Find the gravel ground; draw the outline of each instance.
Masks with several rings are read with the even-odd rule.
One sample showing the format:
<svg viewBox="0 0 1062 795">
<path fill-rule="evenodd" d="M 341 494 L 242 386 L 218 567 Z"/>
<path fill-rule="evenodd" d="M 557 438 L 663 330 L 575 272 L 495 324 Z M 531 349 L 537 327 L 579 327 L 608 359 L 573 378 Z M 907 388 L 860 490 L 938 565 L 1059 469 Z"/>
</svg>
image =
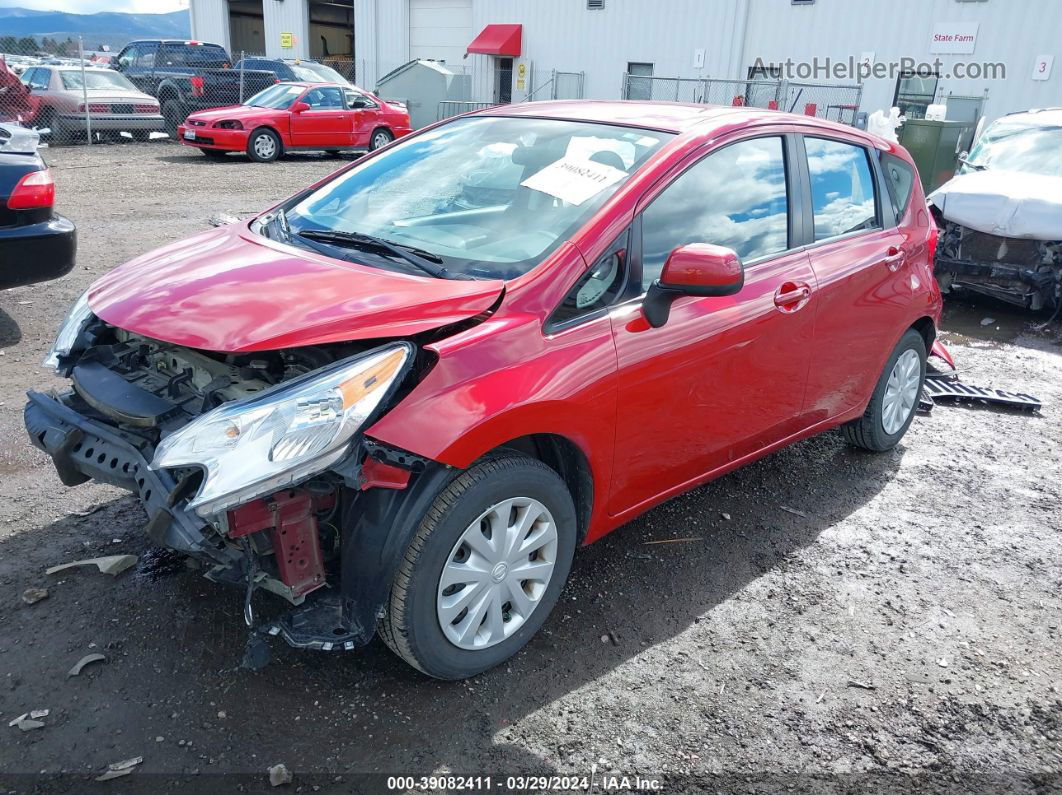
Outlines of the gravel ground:
<svg viewBox="0 0 1062 795">
<path fill-rule="evenodd" d="M 45 457 L 30 446 L 22 428 L 23 391 L 53 383 L 38 365 L 65 309 L 94 278 L 129 258 L 202 229 L 213 212 L 251 215 L 343 164 L 335 159 L 305 155 L 262 166 L 237 159 L 219 164 L 168 142 L 51 150 L 61 210 L 79 225 L 77 270 L 58 282 L 0 293 L 0 769 L 0 789 L 79 792 L 111 762 L 143 756 L 132 776 L 101 786 L 115 791 L 269 789 L 267 767 L 284 762 L 303 791 L 382 791 L 387 780 L 365 774 L 574 774 L 662 776 L 669 791 L 875 788 L 1039 792 L 1062 790 L 1061 520 L 1062 350 L 1057 330 L 1035 333 L 1001 307 L 948 307 L 944 336 L 970 383 L 1024 389 L 1044 399 L 1041 415 L 941 406 L 918 420 L 897 450 L 879 457 L 849 450 L 835 432 L 805 441 L 661 507 L 578 554 L 570 584 L 544 631 L 508 665 L 461 684 L 430 681 L 399 662 L 377 641 L 356 654 L 297 652 L 277 643 L 273 662 L 259 674 L 237 668 L 245 636 L 239 594 L 207 582 L 146 542 L 143 513 L 131 496 L 102 485 L 63 488 Z M 46 576 L 45 567 L 78 558 L 118 552 L 140 555 L 138 567 L 115 578 L 85 570 Z M 6 722 L 39 707 L 51 710 L 42 728 L 23 733 Z M 108 657 L 68 678 L 73 663 L 92 651 Z M 29 606 L 20 597 L 28 587 L 47 587 L 48 598 Z"/>
</svg>

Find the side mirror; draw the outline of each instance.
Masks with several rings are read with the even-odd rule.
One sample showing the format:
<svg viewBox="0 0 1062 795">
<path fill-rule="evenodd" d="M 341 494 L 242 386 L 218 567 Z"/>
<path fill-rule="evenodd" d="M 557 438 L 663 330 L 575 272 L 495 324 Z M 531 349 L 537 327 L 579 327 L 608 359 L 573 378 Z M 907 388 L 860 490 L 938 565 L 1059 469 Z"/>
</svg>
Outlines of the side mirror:
<svg viewBox="0 0 1062 795">
<path fill-rule="evenodd" d="M 671 303 L 681 295 L 702 296 L 727 296 L 735 294 L 741 290 L 744 284 L 744 270 L 738 255 L 731 249 L 711 244 L 695 243 L 676 248 L 669 256 L 658 279 L 650 286 L 643 302 L 643 311 L 649 325 L 655 328 L 663 326 L 668 320 Z"/>
<path fill-rule="evenodd" d="M 301 101 L 299 101 L 294 103 L 291 107 L 290 111 L 297 114 L 309 110 L 310 107 L 308 103 Z"/>
</svg>

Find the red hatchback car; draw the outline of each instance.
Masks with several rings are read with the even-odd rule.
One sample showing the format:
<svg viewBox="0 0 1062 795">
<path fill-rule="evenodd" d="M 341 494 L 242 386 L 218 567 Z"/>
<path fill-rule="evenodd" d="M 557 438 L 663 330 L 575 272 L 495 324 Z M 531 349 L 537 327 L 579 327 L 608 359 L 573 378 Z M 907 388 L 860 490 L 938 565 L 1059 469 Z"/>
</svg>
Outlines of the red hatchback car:
<svg viewBox="0 0 1062 795">
<path fill-rule="evenodd" d="M 277 84 L 258 93 L 240 105 L 191 113 L 177 131 L 180 143 L 198 148 L 206 155 L 221 158 L 232 152 L 244 152 L 255 162 L 273 161 L 287 151 L 305 150 L 348 151 L 373 151 L 410 132 L 410 117 L 405 107 L 397 103 L 389 103 L 359 88 L 339 84 L 286 82 Z"/>
<path fill-rule="evenodd" d="M 31 440 L 50 454 L 67 485 L 94 478 L 135 491 L 146 508 L 150 538 L 198 560 L 209 578 L 245 588 L 248 624 L 303 648 L 354 649 L 378 632 L 397 654 L 423 672 L 439 678 L 465 678 L 504 661 L 530 640 L 556 604 L 576 551 L 663 501 L 797 440 L 839 425 L 850 443 L 879 452 L 896 446 L 912 421 L 942 304 L 931 270 L 936 235 L 913 164 L 904 149 L 850 127 L 778 112 L 664 103 L 554 102 L 497 107 L 436 125 L 352 164 L 248 223 L 215 229 L 139 258 L 101 278 L 71 310 L 47 361 L 74 387 L 56 395 L 30 393 L 25 417 Z M 253 622 L 252 595 L 267 589 L 297 606 L 275 622 Z"/>
</svg>

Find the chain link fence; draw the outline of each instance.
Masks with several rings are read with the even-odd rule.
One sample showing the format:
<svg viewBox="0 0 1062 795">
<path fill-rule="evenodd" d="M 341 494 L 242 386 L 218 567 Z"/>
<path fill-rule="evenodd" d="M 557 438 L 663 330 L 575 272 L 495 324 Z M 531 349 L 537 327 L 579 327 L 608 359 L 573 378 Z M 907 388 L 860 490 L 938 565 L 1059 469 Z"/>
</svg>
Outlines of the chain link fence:
<svg viewBox="0 0 1062 795">
<path fill-rule="evenodd" d="M 685 78 L 653 77 L 624 73 L 621 96 L 625 99 L 666 101 L 754 107 L 785 111 L 825 118 L 848 124 L 855 124 L 862 93 L 862 85 L 838 85 L 794 82 L 778 80 L 733 80 L 709 78 Z"/>
</svg>

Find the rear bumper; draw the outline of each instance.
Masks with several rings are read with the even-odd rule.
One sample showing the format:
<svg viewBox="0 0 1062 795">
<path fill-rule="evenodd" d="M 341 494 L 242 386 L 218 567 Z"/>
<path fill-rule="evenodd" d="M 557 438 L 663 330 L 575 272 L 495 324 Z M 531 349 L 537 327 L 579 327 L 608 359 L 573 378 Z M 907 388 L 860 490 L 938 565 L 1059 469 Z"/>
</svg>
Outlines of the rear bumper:
<svg viewBox="0 0 1062 795">
<path fill-rule="evenodd" d="M 160 115 L 156 116 L 150 115 L 104 116 L 90 115 L 89 120 L 92 129 L 96 131 L 162 131 L 165 127 L 165 119 Z M 58 116 L 58 120 L 67 128 L 86 129 L 86 119 L 84 114 L 79 114 Z"/>
<path fill-rule="evenodd" d="M 61 216 L 55 216 L 50 220 L 35 224 L 10 227 L 0 227 L 0 290 L 59 278 L 69 272 L 75 264 L 76 248 L 76 230 L 72 222 Z"/>
<path fill-rule="evenodd" d="M 245 130 L 238 130 L 220 129 L 208 127 L 189 127 L 182 123 L 177 130 L 178 139 L 181 144 L 203 149 L 212 149 L 224 151 L 236 151 L 241 152 L 246 150 L 249 131 Z M 188 129 L 194 131 L 196 139 L 187 139 L 185 136 Z"/>
</svg>

